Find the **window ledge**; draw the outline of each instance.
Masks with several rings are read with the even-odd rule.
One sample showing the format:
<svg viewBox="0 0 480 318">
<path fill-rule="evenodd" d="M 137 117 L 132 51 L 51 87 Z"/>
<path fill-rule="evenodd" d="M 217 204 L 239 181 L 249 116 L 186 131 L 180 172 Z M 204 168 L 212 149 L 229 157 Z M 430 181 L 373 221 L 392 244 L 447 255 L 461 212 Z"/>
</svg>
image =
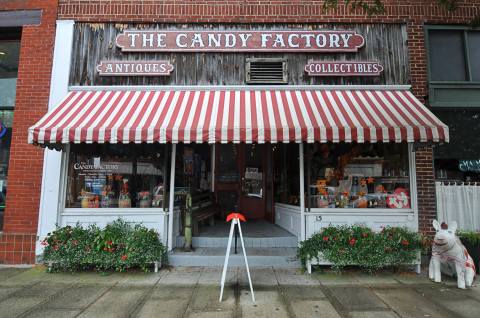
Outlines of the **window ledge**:
<svg viewBox="0 0 480 318">
<path fill-rule="evenodd" d="M 353 214 L 370 215 L 368 214 L 375 215 L 379 214 L 398 215 L 405 215 L 414 214 L 414 209 L 379 209 L 381 208 L 376 209 L 348 208 L 313 208 L 308 211 L 304 212 L 311 215 L 318 214 L 323 214 L 327 213 L 332 214 Z"/>
<path fill-rule="evenodd" d="M 476 107 L 480 107 L 480 82 L 467 82 L 469 83 L 461 82 L 430 82 L 429 87 L 429 105 L 433 107 L 471 108 Z"/>
<path fill-rule="evenodd" d="M 164 215 L 168 214 L 164 209 L 160 208 L 65 208 L 62 213 L 62 216 L 77 215 L 117 215 L 121 216 L 126 215 L 136 215 L 141 214 L 146 215 L 144 214 Z"/>
</svg>

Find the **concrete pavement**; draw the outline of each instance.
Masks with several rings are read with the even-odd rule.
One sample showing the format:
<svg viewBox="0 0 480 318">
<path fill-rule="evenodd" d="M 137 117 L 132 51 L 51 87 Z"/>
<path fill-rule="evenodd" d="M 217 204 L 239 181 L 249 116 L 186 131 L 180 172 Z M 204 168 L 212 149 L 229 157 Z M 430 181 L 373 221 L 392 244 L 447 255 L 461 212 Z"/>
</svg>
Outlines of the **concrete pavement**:
<svg viewBox="0 0 480 318">
<path fill-rule="evenodd" d="M 445 283 L 435 284 L 423 276 L 411 273 L 368 275 L 354 271 L 338 274 L 327 271 L 308 275 L 294 269 L 275 269 L 267 267 L 253 269 L 252 276 L 257 302 L 252 304 L 245 271 L 241 268 L 235 268 L 229 272 L 223 303 L 218 302 L 221 268 L 178 268 L 164 269 L 157 273 L 116 273 L 103 275 L 98 273 L 47 274 L 42 266 L 30 269 L 0 268 L 0 317 L 193 317 L 197 318 L 264 317 L 333 317 L 373 318 L 382 317 L 480 317 L 480 288 L 476 287 L 466 290 L 457 289 L 454 279 L 448 279 Z"/>
</svg>

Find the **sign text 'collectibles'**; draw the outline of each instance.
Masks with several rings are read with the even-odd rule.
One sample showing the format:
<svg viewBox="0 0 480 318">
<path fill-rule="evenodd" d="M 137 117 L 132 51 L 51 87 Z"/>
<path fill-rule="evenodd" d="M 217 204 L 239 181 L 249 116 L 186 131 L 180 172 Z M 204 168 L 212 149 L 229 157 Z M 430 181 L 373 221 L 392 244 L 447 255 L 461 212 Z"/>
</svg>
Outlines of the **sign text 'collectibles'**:
<svg viewBox="0 0 480 318">
<path fill-rule="evenodd" d="M 373 62 L 353 61 L 349 62 L 341 61 L 343 62 L 327 61 L 310 61 L 305 67 L 305 71 L 311 76 L 379 76 L 384 69 L 382 65 L 377 62 Z"/>
<path fill-rule="evenodd" d="M 243 52 L 327 52 L 355 52 L 365 44 L 364 37 L 352 31 L 277 31 L 273 30 L 265 31 L 252 31 L 246 30 L 238 31 L 147 31 L 126 30 L 116 38 L 116 43 L 123 51 L 152 52 L 200 51 L 213 52 Z"/>
<path fill-rule="evenodd" d="M 100 76 L 119 76 L 128 75 L 151 76 L 168 76 L 172 72 L 173 68 L 169 61 L 101 61 L 97 68 Z"/>
</svg>

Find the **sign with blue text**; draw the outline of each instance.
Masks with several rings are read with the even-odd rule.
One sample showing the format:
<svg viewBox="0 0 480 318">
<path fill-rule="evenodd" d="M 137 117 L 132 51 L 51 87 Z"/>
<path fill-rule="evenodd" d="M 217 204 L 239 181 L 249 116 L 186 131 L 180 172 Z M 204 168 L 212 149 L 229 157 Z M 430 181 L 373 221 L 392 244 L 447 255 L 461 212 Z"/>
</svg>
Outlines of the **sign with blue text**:
<svg viewBox="0 0 480 318">
<path fill-rule="evenodd" d="M 475 159 L 471 160 L 459 160 L 459 170 L 465 172 L 480 172 L 480 159 Z"/>
</svg>

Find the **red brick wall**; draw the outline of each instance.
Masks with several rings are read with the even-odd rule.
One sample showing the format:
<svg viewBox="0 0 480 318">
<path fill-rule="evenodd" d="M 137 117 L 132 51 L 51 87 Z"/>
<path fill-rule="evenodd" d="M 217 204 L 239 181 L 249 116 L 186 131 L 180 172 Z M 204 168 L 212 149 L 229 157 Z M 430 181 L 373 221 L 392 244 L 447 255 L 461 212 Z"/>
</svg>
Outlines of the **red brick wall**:
<svg viewBox="0 0 480 318">
<path fill-rule="evenodd" d="M 367 16 L 361 9 L 353 10 L 348 9 L 343 6 L 323 12 L 323 0 L 227 0 L 223 1 L 175 0 L 158 1 L 152 0 L 59 0 L 59 18 L 87 22 L 138 22 L 149 23 L 153 22 L 190 23 L 331 23 L 407 23 L 408 28 L 412 91 L 421 99 L 427 95 L 426 68 L 423 27 L 424 23 L 451 24 L 465 24 L 470 22 L 475 15 L 480 15 L 480 0 L 458 0 L 458 10 L 449 12 L 439 6 L 437 0 L 384 0 L 385 6 L 385 11 L 382 15 Z"/>
<path fill-rule="evenodd" d="M 41 187 L 43 160 L 43 149 L 27 145 L 27 129 L 47 111 L 48 103 L 56 19 L 57 13 L 57 0 L 39 0 L 37 1 L 0 1 L 0 10 L 18 10 L 41 9 L 42 13 L 41 25 L 35 26 L 25 26 L 22 30 L 20 56 L 15 107 L 13 122 L 13 129 L 8 176 L 8 189 L 3 232 L 0 236 L 0 263 L 12 264 L 33 263 L 35 258 L 35 248 Z"/>
<path fill-rule="evenodd" d="M 417 188 L 417 197 L 419 212 L 419 228 L 422 233 L 432 236 L 436 233 L 432 225 L 432 220 L 436 218 L 436 207 L 435 188 L 433 164 L 433 149 L 430 147 L 423 147 L 416 150 L 416 166 Z"/>
</svg>

